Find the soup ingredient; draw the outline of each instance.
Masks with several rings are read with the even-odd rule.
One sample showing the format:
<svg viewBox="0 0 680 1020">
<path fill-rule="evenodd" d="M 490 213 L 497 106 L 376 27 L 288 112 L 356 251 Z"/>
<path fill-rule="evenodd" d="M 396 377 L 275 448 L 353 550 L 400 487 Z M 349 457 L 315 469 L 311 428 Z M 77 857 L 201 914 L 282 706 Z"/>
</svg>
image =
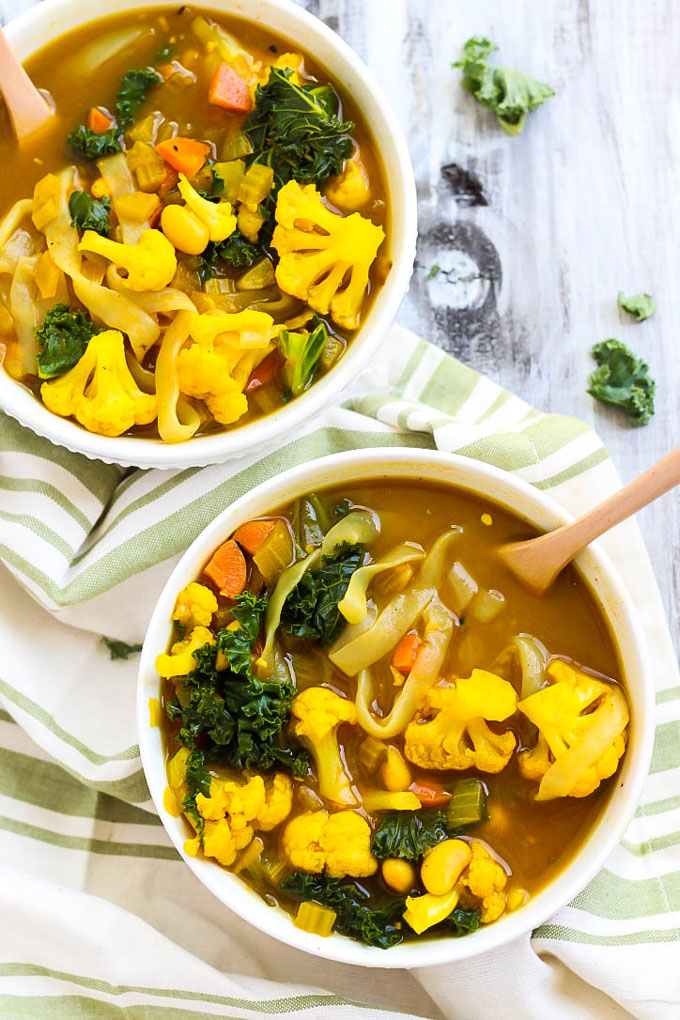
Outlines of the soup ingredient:
<svg viewBox="0 0 680 1020">
<path fill-rule="evenodd" d="M 86 159 L 95 159 L 103 156 L 121 152 L 120 137 L 133 123 L 138 110 L 144 102 L 151 87 L 162 80 L 160 74 L 152 68 L 144 68 L 129 70 L 121 80 L 115 104 L 116 125 L 102 132 L 99 123 L 95 129 L 81 125 L 68 135 L 67 142 L 76 153 Z"/>
<path fill-rule="evenodd" d="M 187 178 L 191 179 L 201 170 L 211 150 L 209 145 L 191 138 L 179 136 L 174 136 L 155 145 L 155 150 L 176 172 L 185 174 Z"/>
<path fill-rule="evenodd" d="M 407 893 L 416 887 L 418 882 L 417 874 L 415 868 L 407 861 L 397 858 L 388 858 L 382 862 L 381 869 L 382 878 L 387 885 L 396 892 L 403 894 Z"/>
<path fill-rule="evenodd" d="M 438 844 L 426 853 L 421 866 L 421 876 L 422 882 L 427 892 L 437 896 L 444 895 L 452 890 L 466 867 L 470 863 L 472 856 L 468 843 L 459 839 L 446 839 Z"/>
<path fill-rule="evenodd" d="M 413 667 L 416 659 L 418 650 L 422 643 L 418 633 L 410 633 L 405 635 L 399 642 L 392 657 L 391 663 L 393 667 L 404 675 L 408 675 Z"/>
<path fill-rule="evenodd" d="M 452 795 L 448 803 L 446 813 L 448 826 L 450 831 L 458 831 L 488 819 L 487 808 L 487 793 L 485 785 L 481 780 L 474 778 L 460 779 L 455 783 Z"/>
<path fill-rule="evenodd" d="M 252 520 L 239 527 L 234 534 L 234 539 L 249 555 L 254 556 L 269 537 L 276 525 L 276 521 L 269 519 L 264 520 Z"/>
<path fill-rule="evenodd" d="M 354 212 L 365 206 L 371 197 L 371 190 L 367 175 L 359 160 L 351 159 L 346 161 L 342 172 L 336 177 L 329 179 L 324 190 L 325 197 L 332 204 L 345 211 Z"/>
<path fill-rule="evenodd" d="M 418 651 L 415 664 L 404 685 L 396 696 L 389 713 L 381 719 L 375 716 L 371 707 L 374 701 L 373 682 L 368 670 L 363 671 L 358 677 L 356 704 L 358 722 L 368 734 L 386 739 L 401 733 L 424 701 L 430 689 L 437 680 L 452 637 L 455 617 L 436 596 L 423 611 L 425 623 L 421 646 Z M 411 758 L 417 765 L 419 760 Z"/>
<path fill-rule="evenodd" d="M 336 912 L 330 908 L 310 901 L 303 901 L 299 907 L 294 922 L 295 926 L 304 931 L 324 937 L 328 937 L 331 933 L 337 917 Z"/>
<path fill-rule="evenodd" d="M 602 402 L 619 408 L 629 416 L 634 427 L 646 425 L 654 414 L 654 398 L 656 383 L 649 374 L 649 367 L 646 362 L 636 356 L 627 346 L 616 339 L 612 338 L 594 345 L 591 352 L 599 367 L 588 376 L 588 393 Z"/>
<path fill-rule="evenodd" d="M 199 274 L 202 284 L 214 277 L 220 262 L 233 269 L 247 268 L 255 264 L 262 256 L 262 247 L 248 241 L 237 228 L 225 241 L 215 244 L 209 244 L 202 253 L 199 269 Z"/>
<path fill-rule="evenodd" d="M 288 822 L 283 832 L 281 844 L 283 853 L 292 866 L 313 873 L 325 872 L 330 878 L 353 877 L 367 877 L 377 872 L 378 864 L 370 850 L 371 830 L 366 820 L 354 811 L 344 810 L 330 814 L 322 809 L 298 815 Z"/>
<path fill-rule="evenodd" d="M 452 66 L 461 69 L 463 76 L 461 84 L 482 105 L 495 114 L 503 130 L 512 137 L 522 131 L 527 115 L 556 93 L 550 86 L 516 69 L 488 64 L 486 59 L 499 48 L 485 37 L 472 37 L 464 44 L 461 60 L 454 62 Z"/>
<path fill-rule="evenodd" d="M 415 588 L 394 597 L 368 627 L 354 632 L 351 640 L 339 642 L 329 651 L 330 661 L 348 675 L 353 676 L 369 667 L 391 651 L 399 640 L 413 624 L 437 594 L 434 588 Z M 370 677 L 366 677 L 365 682 L 370 689 Z"/>
<path fill-rule="evenodd" d="M 421 547 L 415 543 L 405 542 L 395 547 L 380 558 L 358 568 L 352 576 L 345 595 L 338 605 L 339 610 L 349 624 L 359 624 L 367 614 L 367 593 L 368 587 L 374 577 L 385 571 L 389 571 L 399 566 L 424 558 L 425 553 Z"/>
<path fill-rule="evenodd" d="M 362 544 L 345 542 L 337 548 L 331 556 L 323 556 L 320 567 L 306 571 L 286 599 L 281 613 L 288 632 L 297 636 L 317 640 L 322 647 L 331 644 L 338 636 L 344 624 L 344 620 L 338 608 L 338 604 L 344 596 L 353 573 L 362 564 L 365 554 Z"/>
<path fill-rule="evenodd" d="M 445 789 L 441 784 L 433 780 L 421 780 L 410 784 L 408 788 L 418 797 L 422 807 L 438 807 L 445 806 L 451 798 L 451 793 Z"/>
<path fill-rule="evenodd" d="M 429 850 L 448 836 L 445 811 L 400 811 L 388 815 L 384 818 L 372 836 L 371 849 L 374 856 L 379 859 L 398 858 L 411 861 L 418 860 Z"/>
<path fill-rule="evenodd" d="M 481 910 L 480 919 L 482 923 L 490 923 L 498 919 L 505 910 L 506 899 L 505 888 L 507 884 L 507 875 L 502 865 L 493 858 L 485 846 L 479 840 L 475 840 L 470 843 L 472 857 L 467 871 L 462 878 L 462 884 L 468 889 L 470 894 L 481 901 Z"/>
<path fill-rule="evenodd" d="M 178 189 L 188 208 L 208 229 L 210 242 L 220 242 L 226 240 L 236 228 L 236 218 L 233 214 L 231 203 L 227 201 L 212 202 L 198 194 L 189 182 L 185 174 L 180 172 L 179 176 Z"/>
<path fill-rule="evenodd" d="M 656 310 L 654 298 L 649 293 L 642 293 L 626 298 L 623 291 L 619 291 L 617 299 L 620 307 L 634 317 L 636 321 L 641 322 L 653 315 Z"/>
<path fill-rule="evenodd" d="M 204 568 L 204 574 L 212 580 L 222 595 L 233 600 L 243 592 L 246 582 L 247 572 L 246 561 L 238 544 L 233 540 L 229 540 L 221 545 Z"/>
<path fill-rule="evenodd" d="M 406 908 L 403 914 L 403 919 L 418 935 L 445 920 L 456 907 L 460 897 L 456 889 L 441 895 L 434 895 L 428 892 L 422 895 L 407 897 L 406 902 Z"/>
<path fill-rule="evenodd" d="M 559 659 L 554 659 L 547 668 L 551 684 L 519 704 L 518 708 L 539 730 L 538 742 L 533 749 L 520 752 L 518 759 L 520 771 L 527 778 L 541 780 L 536 800 L 541 801 L 565 796 L 582 797 L 590 795 L 604 779 L 614 774 L 625 749 L 629 714 L 625 696 L 618 686 L 605 683 Z"/>
<path fill-rule="evenodd" d="M 387 790 L 394 792 L 404 791 L 409 789 L 412 779 L 411 771 L 405 762 L 398 748 L 391 746 L 387 748 L 386 759 L 382 766 L 380 776 Z"/>
<path fill-rule="evenodd" d="M 276 270 L 276 280 L 282 290 L 306 302 L 316 311 L 324 315 L 329 314 L 339 326 L 352 330 L 358 328 L 362 303 L 369 284 L 369 270 L 385 237 L 383 229 L 357 212 L 342 218 L 323 205 L 320 194 L 312 183 L 302 188 L 297 180 L 291 180 L 280 190 L 276 206 L 276 226 L 271 242 L 280 257 Z"/>
<path fill-rule="evenodd" d="M 164 206 L 161 216 L 161 229 L 174 248 L 189 255 L 199 255 L 205 250 L 209 242 L 209 232 L 207 226 L 187 207 L 174 204 Z"/>
<path fill-rule="evenodd" d="M 41 326 L 35 329 L 35 335 L 38 343 L 37 358 L 39 376 L 43 379 L 49 379 L 61 375 L 76 365 L 84 353 L 91 338 L 97 333 L 97 329 L 89 316 L 80 309 L 71 310 L 67 304 L 57 304 L 47 312 Z"/>
<path fill-rule="evenodd" d="M 213 614 L 217 611 L 218 603 L 214 593 L 206 586 L 196 582 L 190 582 L 186 587 L 180 591 L 177 597 L 173 614 L 173 619 L 179 624 L 188 629 L 198 626 L 209 627 Z"/>
<path fill-rule="evenodd" d="M 209 87 L 208 98 L 209 103 L 232 112 L 243 113 L 249 112 L 252 108 L 253 104 L 248 84 L 244 79 L 235 72 L 229 64 L 222 62 L 216 68 Z"/>
<path fill-rule="evenodd" d="M 169 285 L 177 269 L 177 263 L 174 248 L 160 231 L 153 229 L 142 230 L 140 238 L 135 244 L 123 244 L 100 236 L 91 230 L 85 231 L 78 247 L 80 251 L 94 252 L 107 258 L 115 265 L 127 271 L 125 285 L 134 291 L 159 291 Z"/>
<path fill-rule="evenodd" d="M 155 664 L 156 669 L 161 677 L 172 678 L 184 677 L 197 668 L 198 664 L 196 653 L 207 645 L 212 645 L 216 642 L 213 633 L 205 626 L 196 626 L 189 635 L 174 643 L 169 654 L 163 653 L 157 656 Z"/>
<path fill-rule="evenodd" d="M 292 704 L 292 716 L 296 721 L 293 730 L 300 741 L 311 753 L 315 764 L 319 791 L 323 797 L 337 804 L 354 805 L 357 801 L 351 787 L 351 779 L 346 770 L 339 750 L 337 730 L 342 723 L 356 724 L 356 713 L 353 703 L 326 687 L 308 687 L 296 696 Z"/>
<path fill-rule="evenodd" d="M 283 879 L 280 887 L 288 894 L 306 900 L 316 901 L 329 907 L 336 912 L 336 931 L 358 939 L 370 945 L 386 949 L 403 941 L 403 935 L 395 924 L 401 909 L 401 903 L 395 902 L 378 907 L 369 893 L 358 883 L 348 883 L 323 875 L 311 875 L 299 870 Z"/>
<path fill-rule="evenodd" d="M 76 190 L 69 197 L 69 207 L 72 225 L 82 231 L 90 229 L 103 236 L 108 236 L 110 225 L 109 218 L 111 205 L 108 197 L 104 196 L 100 199 L 93 198 L 85 192 Z"/>
<path fill-rule="evenodd" d="M 106 330 L 91 337 L 84 352 L 73 368 L 57 379 L 43 383 L 41 393 L 44 404 L 52 412 L 61 416 L 72 416 L 89 431 L 112 437 L 120 435 L 136 424 L 148 424 L 156 418 L 156 395 L 143 393 L 137 385 L 127 365 L 122 334 L 115 330 Z M 99 237 L 92 232 L 87 232 L 94 237 Z"/>
<path fill-rule="evenodd" d="M 505 768 L 516 745 L 516 737 L 509 731 L 499 734 L 489 728 L 488 722 L 502 722 L 515 713 L 517 705 L 516 694 L 511 684 L 497 675 L 481 669 L 474 669 L 468 678 L 457 679 L 454 683 L 433 687 L 429 692 L 415 720 L 408 725 L 405 734 L 405 755 L 410 761 L 424 768 L 437 769 L 469 769 L 472 765 L 481 771 L 495 773 Z M 437 714 L 429 721 L 420 721 L 433 713 Z"/>
<path fill-rule="evenodd" d="M 285 773 L 275 773 L 273 778 L 265 780 L 265 804 L 262 810 L 258 813 L 257 826 L 260 831 L 270 831 L 275 828 L 288 817 L 292 809 L 293 799 L 293 783 L 290 776 Z"/>
<path fill-rule="evenodd" d="M 108 649 L 111 660 L 126 660 L 132 655 L 138 654 L 142 649 L 143 645 L 140 643 L 130 643 L 117 639 L 112 639 L 102 635 L 100 642 Z"/>
<path fill-rule="evenodd" d="M 292 394 L 296 396 L 303 392 L 312 378 L 315 367 L 321 355 L 328 338 L 326 327 L 323 322 L 318 320 L 315 328 L 310 332 L 304 331 L 292 332 L 284 328 L 280 330 L 278 338 L 280 350 L 285 360 L 283 370 L 286 382 Z"/>
</svg>

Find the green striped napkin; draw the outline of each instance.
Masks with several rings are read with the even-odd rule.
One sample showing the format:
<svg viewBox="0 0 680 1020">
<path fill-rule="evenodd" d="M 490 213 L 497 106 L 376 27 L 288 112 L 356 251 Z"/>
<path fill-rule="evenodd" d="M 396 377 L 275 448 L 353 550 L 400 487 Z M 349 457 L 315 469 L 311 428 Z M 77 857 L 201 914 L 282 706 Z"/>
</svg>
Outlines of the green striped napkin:
<svg viewBox="0 0 680 1020">
<path fill-rule="evenodd" d="M 680 682 L 656 585 L 635 523 L 622 524 L 601 543 L 616 562 L 641 614 L 656 664 L 658 716 L 654 762 L 641 805 L 621 845 L 589 887 L 549 923 L 505 949 L 459 965 L 412 972 L 365 971 L 319 961 L 272 941 L 229 913 L 196 882 L 173 850 L 149 800 L 136 746 L 134 703 L 136 661 L 110 661 L 99 635 L 140 642 L 157 594 L 181 552 L 220 509 L 265 478 L 315 456 L 356 447 L 413 446 L 459 452 L 506 468 L 550 493 L 575 513 L 613 491 L 620 483 L 600 439 L 581 421 L 543 413 L 405 331 L 395 327 L 388 343 L 389 355 L 357 381 L 347 405 L 330 409 L 301 433 L 252 459 L 200 469 L 125 472 L 55 447 L 0 416 L 0 703 L 0 847 L 2 930 L 0 937 L 0 1017 L 178 1018 L 292 1016 L 305 1020 L 393 1015 L 488 1020 L 511 1008 L 513 1018 L 680 1017 Z"/>
</svg>

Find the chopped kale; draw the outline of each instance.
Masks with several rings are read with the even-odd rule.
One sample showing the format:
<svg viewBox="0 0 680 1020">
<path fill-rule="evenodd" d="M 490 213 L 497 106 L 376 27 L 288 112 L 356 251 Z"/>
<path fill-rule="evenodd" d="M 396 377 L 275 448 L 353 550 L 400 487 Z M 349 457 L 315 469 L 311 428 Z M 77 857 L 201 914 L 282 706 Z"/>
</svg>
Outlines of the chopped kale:
<svg viewBox="0 0 680 1020">
<path fill-rule="evenodd" d="M 654 298 L 649 294 L 643 293 L 626 298 L 623 291 L 618 291 L 618 303 L 620 307 L 634 317 L 638 322 L 642 322 L 654 314 L 656 310 Z"/>
<path fill-rule="evenodd" d="M 422 858 L 425 853 L 438 843 L 448 838 L 446 811 L 397 811 L 387 815 L 373 834 L 371 841 L 371 853 L 380 860 L 388 858 L 402 858 L 408 860 L 416 860 Z"/>
<path fill-rule="evenodd" d="M 132 655 L 138 654 L 142 649 L 143 645 L 140 643 L 129 644 L 123 641 L 102 636 L 100 643 L 106 646 L 109 651 L 111 660 L 126 660 Z"/>
<path fill-rule="evenodd" d="M 109 198 L 105 196 L 100 199 L 93 198 L 85 192 L 76 190 L 69 196 L 69 209 L 72 219 L 72 225 L 82 231 L 89 229 L 106 237 L 110 228 L 109 217 L 111 205 Z"/>
<path fill-rule="evenodd" d="M 591 352 L 599 367 L 588 376 L 589 386 L 587 392 L 598 400 L 619 408 L 629 415 L 634 426 L 642 426 L 648 423 L 654 413 L 654 397 L 656 384 L 649 374 L 649 365 L 639 358 L 624 344 L 614 338 L 595 344 Z"/>
<path fill-rule="evenodd" d="M 67 142 L 76 154 L 85 159 L 95 160 L 104 156 L 115 154 L 121 151 L 119 137 L 120 133 L 117 128 L 110 129 L 105 132 L 97 133 L 82 125 L 79 126 L 67 136 Z"/>
<path fill-rule="evenodd" d="M 287 597 L 282 612 L 287 631 L 299 637 L 315 639 L 322 646 L 329 645 L 339 636 L 345 621 L 338 609 L 338 604 L 345 595 L 350 579 L 355 570 L 362 565 L 364 558 L 364 547 L 359 544 L 341 543 L 331 556 L 324 556 L 318 569 L 307 570 L 300 581 Z"/>
<path fill-rule="evenodd" d="M 91 338 L 99 331 L 89 316 L 80 309 L 72 310 L 67 304 L 57 304 L 48 311 L 41 326 L 34 329 L 38 344 L 37 358 L 39 377 L 46 379 L 61 375 L 73 367 L 83 355 Z"/>
<path fill-rule="evenodd" d="M 456 907 L 443 923 L 451 932 L 455 936 L 462 936 L 476 931 L 480 925 L 481 913 L 477 910 L 464 910 Z"/>
<path fill-rule="evenodd" d="M 202 284 L 216 275 L 220 262 L 233 269 L 248 268 L 265 256 L 262 246 L 253 244 L 245 239 L 237 228 L 226 240 L 219 242 L 210 242 L 200 257 L 199 274 Z"/>
<path fill-rule="evenodd" d="M 134 123 L 135 115 L 143 103 L 150 88 L 162 80 L 160 74 L 151 67 L 128 71 L 121 80 L 115 103 L 115 112 L 116 124 L 106 131 L 101 133 L 95 132 L 81 124 L 67 136 L 67 142 L 75 153 L 86 159 L 94 160 L 104 156 L 118 153 L 122 150 L 121 135 Z"/>
</svg>

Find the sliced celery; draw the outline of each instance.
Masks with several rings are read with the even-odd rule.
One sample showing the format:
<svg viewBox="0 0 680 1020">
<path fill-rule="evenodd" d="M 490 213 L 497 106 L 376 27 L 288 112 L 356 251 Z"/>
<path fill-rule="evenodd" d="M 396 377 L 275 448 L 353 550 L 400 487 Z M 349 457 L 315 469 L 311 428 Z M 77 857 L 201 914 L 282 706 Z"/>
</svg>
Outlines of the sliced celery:
<svg viewBox="0 0 680 1020">
<path fill-rule="evenodd" d="M 464 828 L 486 820 L 487 816 L 486 804 L 487 798 L 486 788 L 481 780 L 474 778 L 457 780 L 452 796 L 446 808 L 447 820 L 447 827 L 450 831 Z"/>
</svg>

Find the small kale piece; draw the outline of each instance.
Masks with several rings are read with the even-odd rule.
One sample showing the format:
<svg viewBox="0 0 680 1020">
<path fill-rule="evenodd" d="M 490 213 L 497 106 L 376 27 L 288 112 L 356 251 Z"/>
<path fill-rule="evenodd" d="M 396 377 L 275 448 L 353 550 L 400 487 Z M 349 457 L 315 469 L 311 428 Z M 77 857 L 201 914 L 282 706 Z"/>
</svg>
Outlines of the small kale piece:
<svg viewBox="0 0 680 1020">
<path fill-rule="evenodd" d="M 335 927 L 338 932 L 358 939 L 369 945 L 387 949 L 403 941 L 403 935 L 393 922 L 402 914 L 404 902 L 397 900 L 382 906 L 376 906 L 370 894 L 358 883 L 341 881 L 324 875 L 310 874 L 297 870 L 282 880 L 280 889 L 305 901 L 313 900 L 329 907 L 337 913 Z"/>
<path fill-rule="evenodd" d="M 480 925 L 481 913 L 477 910 L 464 910 L 456 907 L 443 923 L 451 932 L 455 936 L 462 936 L 476 931 Z"/>
<path fill-rule="evenodd" d="M 82 231 L 90 229 L 103 236 L 107 237 L 110 229 L 109 217 L 111 205 L 109 198 L 105 196 L 100 199 L 94 198 L 82 191 L 76 190 L 69 196 L 69 209 L 72 219 L 72 225 Z"/>
<path fill-rule="evenodd" d="M 463 74 L 462 85 L 486 108 L 496 115 L 503 129 L 510 135 L 515 135 L 522 131 L 528 113 L 538 107 L 548 98 L 556 94 L 550 86 L 516 69 L 500 66 L 489 66 L 486 59 L 499 48 L 488 39 L 481 37 L 472 37 L 464 45 L 461 60 L 454 62 L 453 66 L 461 69 Z"/>
<path fill-rule="evenodd" d="M 422 858 L 424 854 L 438 843 L 448 838 L 447 820 L 445 811 L 399 811 L 387 814 L 371 837 L 371 852 L 377 859 L 402 858 L 408 860 L 416 860 Z"/>
<path fill-rule="evenodd" d="M 634 426 L 642 426 L 647 424 L 654 413 L 654 397 L 656 384 L 649 374 L 649 367 L 646 362 L 634 355 L 627 346 L 616 339 L 612 338 L 594 345 L 591 352 L 599 367 L 588 376 L 589 386 L 587 392 L 598 400 L 619 408 L 629 415 Z"/>
<path fill-rule="evenodd" d="M 129 70 L 121 80 L 117 95 L 115 106 L 115 112 L 119 133 L 127 130 L 134 122 L 136 114 L 144 102 L 151 87 L 162 80 L 161 75 L 153 67 Z"/>
<path fill-rule="evenodd" d="M 129 644 L 123 641 L 102 636 L 99 642 L 106 646 L 109 651 L 111 660 L 127 660 L 130 656 L 141 652 L 143 645 L 140 643 Z"/>
<path fill-rule="evenodd" d="M 82 125 L 79 126 L 67 136 L 67 142 L 76 154 L 84 159 L 95 160 L 104 156 L 121 153 L 121 145 L 119 139 L 119 131 L 116 127 L 101 133 L 97 133 Z"/>
<path fill-rule="evenodd" d="M 265 253 L 261 246 L 253 244 L 245 239 L 237 228 L 226 240 L 219 242 L 210 242 L 200 257 L 199 276 L 202 283 L 213 278 L 216 274 L 220 261 L 232 269 L 248 268 L 264 257 Z"/>
<path fill-rule="evenodd" d="M 155 59 L 162 62 L 170 59 L 174 54 L 176 50 L 176 44 L 169 42 L 157 50 L 155 55 Z"/>
<path fill-rule="evenodd" d="M 303 638 L 316 639 L 322 647 L 331 644 L 339 635 L 345 622 L 337 606 L 344 596 L 353 572 L 363 564 L 365 550 L 361 544 L 351 544 L 345 542 L 336 548 L 331 556 L 323 556 L 320 567 L 307 571 L 285 601 L 282 612 L 282 617 L 286 624 L 287 632 Z"/>
<path fill-rule="evenodd" d="M 47 379 L 63 374 L 74 366 L 83 355 L 91 338 L 99 331 L 89 316 L 80 309 L 72 310 L 65 304 L 57 304 L 48 311 L 41 326 L 34 330 L 38 344 L 37 361 L 40 378 Z"/>
<path fill-rule="evenodd" d="M 302 332 L 291 332 L 286 329 L 281 329 L 278 336 L 280 350 L 284 358 L 283 374 L 292 395 L 296 396 L 303 392 L 313 375 L 317 363 L 328 340 L 328 333 L 324 322 L 316 318 L 313 324 L 313 328 L 306 335 Z"/>
<path fill-rule="evenodd" d="M 618 303 L 620 307 L 634 317 L 637 322 L 642 322 L 654 314 L 656 310 L 656 306 L 653 297 L 649 294 L 643 293 L 626 298 L 623 291 L 618 291 Z"/>
</svg>

